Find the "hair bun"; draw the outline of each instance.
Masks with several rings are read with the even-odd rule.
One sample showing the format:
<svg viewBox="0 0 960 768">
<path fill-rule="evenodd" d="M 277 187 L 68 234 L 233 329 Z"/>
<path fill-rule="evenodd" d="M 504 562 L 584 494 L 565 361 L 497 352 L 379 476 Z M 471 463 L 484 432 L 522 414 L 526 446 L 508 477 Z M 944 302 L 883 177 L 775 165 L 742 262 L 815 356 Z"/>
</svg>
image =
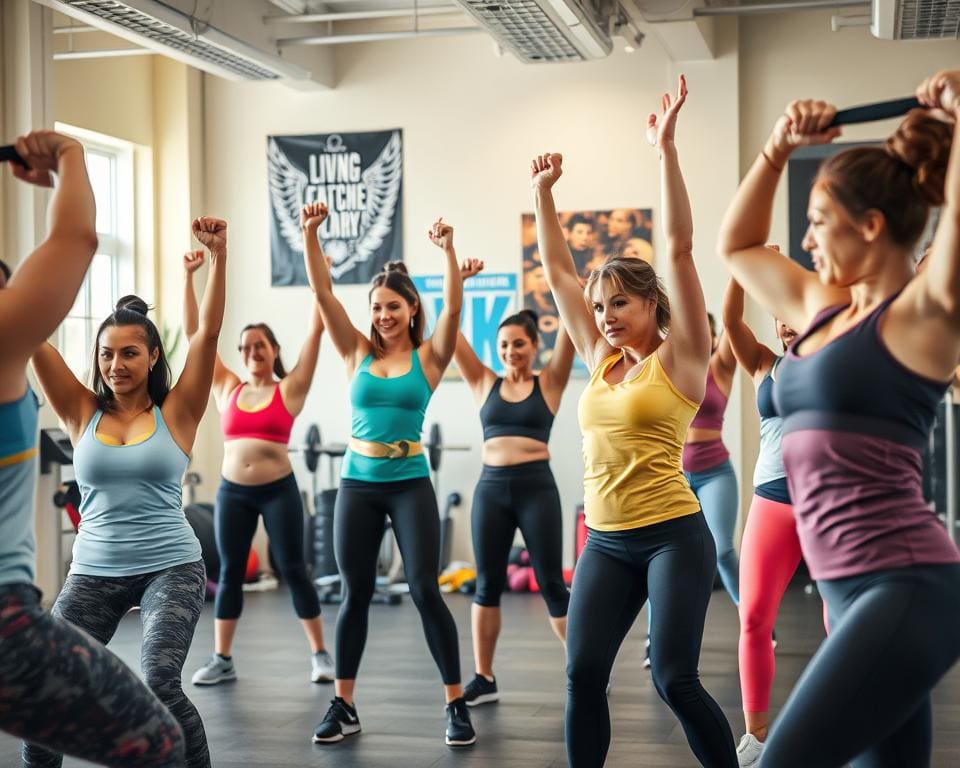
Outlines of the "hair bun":
<svg viewBox="0 0 960 768">
<path fill-rule="evenodd" d="M 887 139 L 885 146 L 887 152 L 913 170 L 913 184 L 926 204 L 935 207 L 942 205 L 945 198 L 945 181 L 951 146 L 953 130 L 951 126 L 933 116 L 926 109 L 914 109 L 909 112 L 894 134 Z"/>
<path fill-rule="evenodd" d="M 537 313 L 533 310 L 528 308 L 524 308 L 517 313 L 519 315 L 529 317 L 536 325 L 538 322 L 538 317 Z"/>
<path fill-rule="evenodd" d="M 149 308 L 146 302 L 138 296 L 130 294 L 123 297 L 118 300 L 115 307 L 115 311 L 118 312 L 122 310 L 135 312 L 144 316 L 147 315 Z"/>
<path fill-rule="evenodd" d="M 407 275 L 409 274 L 405 263 L 401 261 L 387 261 L 384 265 L 381 271 L 384 273 L 397 272 Z"/>
</svg>

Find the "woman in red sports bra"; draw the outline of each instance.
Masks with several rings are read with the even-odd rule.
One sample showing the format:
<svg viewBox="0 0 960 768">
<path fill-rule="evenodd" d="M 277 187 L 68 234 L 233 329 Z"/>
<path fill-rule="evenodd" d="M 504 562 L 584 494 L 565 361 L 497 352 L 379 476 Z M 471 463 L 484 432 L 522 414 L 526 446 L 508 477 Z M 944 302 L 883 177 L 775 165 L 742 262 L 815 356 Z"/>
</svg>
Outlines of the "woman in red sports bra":
<svg viewBox="0 0 960 768">
<path fill-rule="evenodd" d="M 323 324 L 315 305 L 311 303 L 309 331 L 296 365 L 289 373 L 283 368 L 278 341 L 266 323 L 249 324 L 241 332 L 239 350 L 246 372 L 246 382 L 229 369 L 217 355 L 212 390 L 221 419 L 224 442 L 221 482 L 217 493 L 214 516 L 216 543 L 221 562 L 215 606 L 215 651 L 208 663 L 196 672 L 191 681 L 197 685 L 214 685 L 237 677 L 231 649 L 242 607 L 242 587 L 250 548 L 261 514 L 281 576 L 289 584 L 296 613 L 302 624 L 312 651 L 311 681 L 330 682 L 333 678 L 333 661 L 325 647 L 317 593 L 309 577 L 303 555 L 303 512 L 300 492 L 292 470 L 287 448 L 294 419 L 302 410 L 317 362 Z M 193 285 L 193 273 L 203 264 L 202 251 L 185 254 L 184 328 L 189 338 L 197 329 L 197 305 Z"/>
</svg>

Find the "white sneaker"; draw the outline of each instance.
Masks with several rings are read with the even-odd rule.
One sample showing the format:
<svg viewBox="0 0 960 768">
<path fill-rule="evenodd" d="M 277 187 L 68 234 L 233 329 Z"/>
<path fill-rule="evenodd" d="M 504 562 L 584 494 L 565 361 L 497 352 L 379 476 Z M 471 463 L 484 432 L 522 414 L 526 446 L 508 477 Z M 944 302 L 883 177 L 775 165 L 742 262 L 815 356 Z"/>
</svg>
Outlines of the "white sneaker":
<svg viewBox="0 0 960 768">
<path fill-rule="evenodd" d="M 759 768 L 764 746 L 764 743 L 759 741 L 752 734 L 746 733 L 741 739 L 737 749 L 738 764 L 740 768 Z"/>
<path fill-rule="evenodd" d="M 335 678 L 335 668 L 334 661 L 328 651 L 324 650 L 316 653 L 312 654 L 311 661 L 312 668 L 311 677 L 311 681 L 315 683 L 324 682 L 333 682 Z"/>
<path fill-rule="evenodd" d="M 237 676 L 235 667 L 232 659 L 228 660 L 217 654 L 213 654 L 210 660 L 192 676 L 192 683 L 195 685 L 215 685 L 225 681 L 229 681 L 236 680 Z"/>
</svg>

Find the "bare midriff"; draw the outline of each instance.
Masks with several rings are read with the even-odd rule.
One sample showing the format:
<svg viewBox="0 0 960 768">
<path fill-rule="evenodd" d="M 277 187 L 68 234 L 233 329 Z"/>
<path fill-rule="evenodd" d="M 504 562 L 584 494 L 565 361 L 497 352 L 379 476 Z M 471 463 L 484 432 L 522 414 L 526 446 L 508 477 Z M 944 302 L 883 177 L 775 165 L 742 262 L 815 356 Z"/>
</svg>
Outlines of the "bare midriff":
<svg viewBox="0 0 960 768">
<path fill-rule="evenodd" d="M 697 428 L 692 427 L 688 429 L 685 440 L 685 444 L 691 444 L 708 442 L 721 439 L 722 435 L 722 430 Z"/>
<path fill-rule="evenodd" d="M 262 485 L 282 478 L 292 473 L 292 467 L 286 444 L 254 438 L 240 438 L 224 442 L 224 455 L 222 465 L 222 475 L 228 481 L 242 485 Z"/>
<path fill-rule="evenodd" d="M 544 460 L 549 460 L 550 456 L 547 444 L 541 441 L 521 436 L 501 436 L 488 439 L 484 442 L 482 450 L 482 463 L 489 466 L 508 466 Z"/>
</svg>

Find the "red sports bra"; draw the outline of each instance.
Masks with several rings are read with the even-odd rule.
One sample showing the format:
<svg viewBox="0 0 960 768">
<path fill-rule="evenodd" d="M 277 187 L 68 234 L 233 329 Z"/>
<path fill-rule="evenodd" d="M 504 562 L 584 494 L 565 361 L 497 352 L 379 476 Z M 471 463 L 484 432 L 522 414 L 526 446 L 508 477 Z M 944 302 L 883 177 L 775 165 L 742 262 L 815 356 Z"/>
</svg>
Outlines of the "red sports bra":
<svg viewBox="0 0 960 768">
<path fill-rule="evenodd" d="M 284 405 L 279 384 L 276 386 L 273 397 L 267 406 L 253 411 L 241 409 L 237 401 L 244 384 L 239 384 L 231 394 L 226 408 L 221 415 L 221 428 L 226 441 L 243 438 L 261 439 L 286 445 L 289 441 L 294 419 Z"/>
</svg>

